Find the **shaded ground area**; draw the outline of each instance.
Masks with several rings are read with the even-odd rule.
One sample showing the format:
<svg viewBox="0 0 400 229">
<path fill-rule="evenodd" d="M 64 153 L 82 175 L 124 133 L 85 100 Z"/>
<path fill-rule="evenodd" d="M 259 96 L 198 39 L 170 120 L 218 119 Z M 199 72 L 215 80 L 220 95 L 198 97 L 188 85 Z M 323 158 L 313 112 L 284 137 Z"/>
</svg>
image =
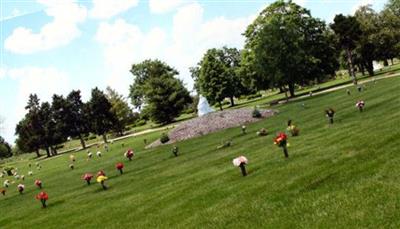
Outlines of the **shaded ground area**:
<svg viewBox="0 0 400 229">
<path fill-rule="evenodd" d="M 169 135 L 170 141 L 164 144 L 171 144 L 180 141 L 197 137 L 201 136 L 218 131 L 224 129 L 243 125 L 259 121 L 260 119 L 267 118 L 277 113 L 277 110 L 260 110 L 262 117 L 260 118 L 253 118 L 252 115 L 253 109 L 247 108 L 242 108 L 240 109 L 234 109 L 221 111 L 210 113 L 206 115 L 192 119 L 182 123 L 177 127 L 167 134 Z M 158 140 L 145 147 L 150 148 L 158 146 L 163 144 Z"/>
</svg>

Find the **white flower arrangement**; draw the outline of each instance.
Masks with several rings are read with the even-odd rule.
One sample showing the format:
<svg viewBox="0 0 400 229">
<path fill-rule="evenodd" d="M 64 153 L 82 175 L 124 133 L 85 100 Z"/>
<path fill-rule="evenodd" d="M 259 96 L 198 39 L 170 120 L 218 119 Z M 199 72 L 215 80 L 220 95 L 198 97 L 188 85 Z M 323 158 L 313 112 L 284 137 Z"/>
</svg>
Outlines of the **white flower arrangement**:
<svg viewBox="0 0 400 229">
<path fill-rule="evenodd" d="M 99 157 L 103 156 L 101 155 L 103 154 L 99 151 L 95 154 Z"/>
<path fill-rule="evenodd" d="M 3 186 L 7 188 L 10 184 L 9 180 L 6 180 L 3 182 Z"/>
<path fill-rule="evenodd" d="M 233 158 L 233 162 L 232 160 L 234 166 L 238 167 L 242 164 L 248 164 L 248 159 L 246 157 L 242 156 L 241 156 L 239 157 L 238 157 L 234 159 Z"/>
<path fill-rule="evenodd" d="M 89 151 L 87 155 L 89 159 L 90 158 L 92 157 L 92 153 L 90 152 Z"/>
<path fill-rule="evenodd" d="M 28 173 L 29 176 L 32 176 L 33 174 L 32 170 L 31 172 L 30 170 Z"/>
</svg>

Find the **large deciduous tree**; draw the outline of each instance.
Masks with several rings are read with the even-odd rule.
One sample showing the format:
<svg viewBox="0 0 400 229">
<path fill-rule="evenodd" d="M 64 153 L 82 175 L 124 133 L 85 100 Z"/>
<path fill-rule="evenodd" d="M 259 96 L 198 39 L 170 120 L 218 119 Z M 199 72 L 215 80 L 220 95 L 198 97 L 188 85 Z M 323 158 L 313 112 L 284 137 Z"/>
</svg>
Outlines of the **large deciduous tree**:
<svg viewBox="0 0 400 229">
<path fill-rule="evenodd" d="M 134 122 L 134 115 L 125 98 L 110 87 L 106 87 L 106 94 L 107 98 L 111 104 L 112 105 L 111 110 L 112 112 L 116 114 L 118 121 L 114 127 L 114 131 L 118 133 L 120 135 L 122 135 L 126 125 L 127 125 L 131 122 Z"/>
<path fill-rule="evenodd" d="M 144 109 L 153 122 L 165 124 L 173 121 L 177 117 L 178 117 L 187 104 L 191 102 L 191 98 L 188 91 L 183 85 L 182 81 L 174 77 L 179 73 L 175 69 L 169 66 L 165 63 L 158 60 L 146 60 L 141 63 L 132 65 L 131 72 L 135 78 L 133 83 L 130 87 L 130 98 L 132 103 L 135 107 Z"/>
<path fill-rule="evenodd" d="M 117 123 L 117 119 L 116 115 L 112 111 L 112 106 L 103 92 L 97 88 L 92 89 L 90 101 L 87 103 L 88 107 L 90 124 L 91 124 L 91 132 L 95 133 L 103 137 L 104 142 L 107 143 L 107 138 L 106 136 L 107 132 L 111 131 Z"/>
<path fill-rule="evenodd" d="M 224 47 L 221 49 L 209 49 L 205 54 L 197 67 L 191 68 L 192 76 L 195 81 L 195 87 L 202 94 L 213 104 L 217 102 L 222 110 L 221 102 L 226 98 L 229 98 L 231 102 L 231 106 L 234 106 L 234 97 L 237 97 L 247 92 L 244 87 L 238 73 L 241 58 L 240 53 L 236 48 L 230 48 Z"/>
<path fill-rule="evenodd" d="M 362 32 L 360 24 L 354 16 L 345 16 L 341 14 L 335 16 L 333 25 L 332 23 L 331 27 L 337 36 L 338 41 L 342 48 L 345 50 L 349 69 L 350 76 L 352 77 L 354 84 L 357 84 L 357 78 L 355 72 L 353 60 L 353 51 L 356 47 L 357 42 L 359 41 L 362 35 Z"/>
<path fill-rule="evenodd" d="M 263 10 L 257 18 L 247 28 L 245 32 L 246 40 L 243 62 L 245 75 L 250 75 L 251 80 L 246 81 L 253 85 L 259 85 L 265 89 L 269 86 L 277 87 L 288 86 L 290 95 L 294 96 L 295 84 L 303 85 L 333 74 L 338 66 L 337 55 L 331 36 L 324 22 L 312 17 L 309 11 L 292 2 L 278 1 L 273 3 Z"/>
<path fill-rule="evenodd" d="M 4 138 L 0 136 L 0 159 L 7 158 L 12 156 L 12 151 L 11 147 L 4 139 Z"/>
</svg>

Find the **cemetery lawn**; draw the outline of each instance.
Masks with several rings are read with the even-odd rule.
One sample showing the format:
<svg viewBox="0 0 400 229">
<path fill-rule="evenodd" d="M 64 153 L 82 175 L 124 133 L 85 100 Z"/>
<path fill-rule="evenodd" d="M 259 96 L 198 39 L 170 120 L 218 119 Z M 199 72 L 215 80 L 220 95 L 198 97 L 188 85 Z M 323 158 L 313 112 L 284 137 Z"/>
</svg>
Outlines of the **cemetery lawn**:
<svg viewBox="0 0 400 229">
<path fill-rule="evenodd" d="M 103 157 L 86 160 L 86 153 L 82 151 L 75 154 L 77 158 L 74 171 L 69 169 L 69 153 L 52 159 L 38 161 L 43 166 L 40 171 L 36 170 L 35 161 L 31 160 L 34 176 L 27 176 L 28 164 L 27 157 L 7 164 L 18 167 L 20 174 L 25 174 L 26 193 L 19 195 L 16 189 L 17 182 L 9 187 L 5 196 L 0 195 L 0 229 L 29 228 L 193 228 L 400 228 L 400 127 L 400 76 L 366 84 L 366 91 L 358 92 L 355 87 L 351 87 L 351 96 L 347 95 L 344 89 L 273 107 L 281 112 L 275 116 L 247 126 L 247 135 L 242 135 L 239 127 L 225 130 L 198 138 L 179 143 L 180 156 L 174 157 L 171 151 L 172 145 L 167 145 L 154 149 L 144 150 L 143 138 L 147 138 L 149 142 L 159 137 L 159 132 L 119 141 L 110 146 L 110 152 L 103 152 Z M 273 144 L 274 133 L 285 130 L 289 118 L 300 128 L 300 137 L 289 137 L 289 159 L 284 159 L 282 150 Z M 87 172 L 95 173 L 103 168 L 109 178 L 105 183 L 110 188 L 104 192 L 94 180 L 89 187 L 80 177 Z M 42 209 L 39 201 L 33 197 L 40 192 L 33 184 L 36 178 L 41 178 L 45 191 L 49 193 L 48 208 Z M 246 156 L 249 160 L 247 177 L 242 177 L 239 168 L 232 166 L 232 159 L 241 155 Z M 324 114 L 324 109 L 331 107 L 337 111 L 334 124 L 330 126 Z M 129 146 L 136 150 L 136 155 L 131 163 L 122 155 Z M 366 104 L 364 112 L 360 113 L 355 106 L 357 99 L 363 99 Z M 230 138 L 234 144 L 230 147 L 217 150 L 217 145 Z M 121 160 L 125 165 L 124 174 L 120 176 L 114 165 Z M 264 137 L 257 137 L 255 132 L 265 127 L 270 134 Z M 0 178 L 1 185 L 5 178 Z"/>
</svg>

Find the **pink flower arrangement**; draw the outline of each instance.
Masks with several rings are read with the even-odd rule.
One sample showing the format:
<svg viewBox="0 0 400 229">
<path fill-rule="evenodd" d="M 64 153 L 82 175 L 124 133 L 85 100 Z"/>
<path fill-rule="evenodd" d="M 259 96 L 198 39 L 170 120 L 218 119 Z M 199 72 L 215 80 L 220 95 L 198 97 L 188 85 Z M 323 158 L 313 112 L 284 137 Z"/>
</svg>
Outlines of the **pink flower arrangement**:
<svg viewBox="0 0 400 229">
<path fill-rule="evenodd" d="M 22 184 L 19 184 L 17 187 L 18 190 L 20 194 L 22 194 L 25 188 L 26 187 Z"/>
<path fill-rule="evenodd" d="M 360 112 L 362 112 L 365 105 L 365 102 L 362 100 L 358 100 L 355 106 L 359 109 Z"/>
<path fill-rule="evenodd" d="M 35 180 L 35 185 L 41 189 L 42 189 L 42 184 L 41 180 Z"/>
<path fill-rule="evenodd" d="M 115 165 L 115 166 L 118 171 L 119 169 L 120 174 L 124 174 L 123 173 L 124 164 L 120 162 Z"/>
<path fill-rule="evenodd" d="M 239 157 L 238 157 L 234 159 L 233 158 L 233 162 L 232 160 L 234 166 L 242 168 L 241 169 L 242 175 L 244 176 L 248 175 L 247 174 L 246 170 L 245 165 L 248 164 L 248 159 L 246 157 L 242 156 L 241 156 Z"/>
<path fill-rule="evenodd" d="M 133 155 L 134 157 L 134 151 L 131 149 L 130 149 L 126 151 L 124 155 L 124 156 L 130 160 L 131 162 Z"/>
<path fill-rule="evenodd" d="M 86 181 L 88 185 L 92 184 L 90 183 L 92 178 L 93 178 L 93 175 L 91 173 L 87 173 L 83 175 L 82 178 L 82 179 Z"/>
<path fill-rule="evenodd" d="M 48 199 L 48 194 L 45 192 L 40 192 L 37 196 L 36 194 L 36 199 L 40 200 L 42 204 L 42 208 L 46 208 L 46 202 Z"/>
<path fill-rule="evenodd" d="M 100 176 L 106 176 L 105 172 L 102 170 L 101 170 L 97 173 L 97 177 Z"/>
</svg>

